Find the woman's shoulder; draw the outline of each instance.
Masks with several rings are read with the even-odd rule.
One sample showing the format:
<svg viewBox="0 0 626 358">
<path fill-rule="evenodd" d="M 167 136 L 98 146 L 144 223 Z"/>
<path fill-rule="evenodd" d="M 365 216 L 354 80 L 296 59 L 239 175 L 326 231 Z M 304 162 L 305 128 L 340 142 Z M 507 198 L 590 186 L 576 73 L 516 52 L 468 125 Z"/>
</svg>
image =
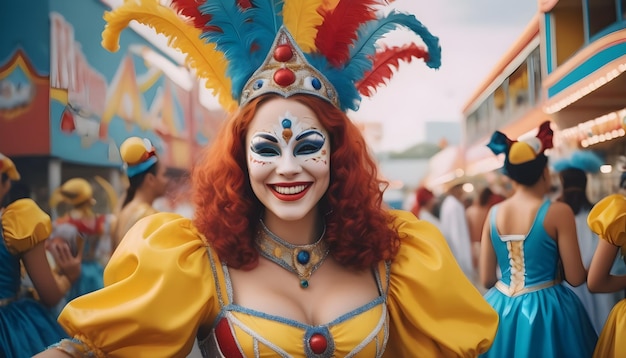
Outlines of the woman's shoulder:
<svg viewBox="0 0 626 358">
<path fill-rule="evenodd" d="M 165 237 L 171 237 L 170 241 L 173 243 L 177 242 L 196 241 L 206 245 L 206 240 L 202 234 L 198 231 L 189 218 L 184 217 L 179 214 L 167 212 L 158 212 L 139 219 L 132 227 L 125 236 L 133 239 L 146 240 L 151 241 L 155 240 L 159 241 Z"/>
<path fill-rule="evenodd" d="M 7 247 L 12 253 L 20 253 L 28 251 L 38 243 L 47 239 L 52 230 L 51 220 L 48 214 L 43 211 L 32 199 L 20 199 L 8 205 L 2 213 L 1 221 L 4 240 Z"/>
</svg>

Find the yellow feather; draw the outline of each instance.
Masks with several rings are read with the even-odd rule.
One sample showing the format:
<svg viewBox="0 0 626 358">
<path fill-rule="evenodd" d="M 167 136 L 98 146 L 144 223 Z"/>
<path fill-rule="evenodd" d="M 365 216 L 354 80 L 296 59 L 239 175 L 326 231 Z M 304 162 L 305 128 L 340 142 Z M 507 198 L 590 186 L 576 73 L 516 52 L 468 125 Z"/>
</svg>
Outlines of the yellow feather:
<svg viewBox="0 0 626 358">
<path fill-rule="evenodd" d="M 338 4 L 340 0 L 323 0 L 322 8 L 325 10 L 331 10 L 335 8 Z"/>
<path fill-rule="evenodd" d="M 285 0 L 283 8 L 283 22 L 303 52 L 312 52 L 316 50 L 315 42 L 314 41 L 317 34 L 317 27 L 322 23 L 323 19 L 318 10 L 325 2 L 324 0 Z"/>
<path fill-rule="evenodd" d="M 230 78 L 226 77 L 227 61 L 223 53 L 216 50 L 215 44 L 203 42 L 199 37 L 201 33 L 200 30 L 187 23 L 176 14 L 173 10 L 160 5 L 154 0 L 137 0 L 133 1 L 126 1 L 119 7 L 109 12 L 105 12 L 104 18 L 107 23 L 102 34 L 102 46 L 112 52 L 119 50 L 119 39 L 121 31 L 133 20 L 153 28 L 157 33 L 165 35 L 168 39 L 168 45 L 187 55 L 185 61 L 188 66 L 194 69 L 199 77 L 206 79 L 206 87 L 213 90 L 213 95 L 217 96 L 220 104 L 229 112 L 234 111 L 237 105 L 236 101 L 232 98 L 231 90 L 232 84 Z"/>
</svg>

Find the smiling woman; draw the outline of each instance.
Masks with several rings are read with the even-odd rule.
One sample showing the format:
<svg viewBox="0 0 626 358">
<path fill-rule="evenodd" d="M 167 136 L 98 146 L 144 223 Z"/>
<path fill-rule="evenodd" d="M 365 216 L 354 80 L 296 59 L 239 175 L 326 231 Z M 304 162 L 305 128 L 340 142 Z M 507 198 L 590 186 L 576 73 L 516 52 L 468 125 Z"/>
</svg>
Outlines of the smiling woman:
<svg viewBox="0 0 626 358">
<path fill-rule="evenodd" d="M 174 1 L 174 12 L 150 1 L 125 2 L 121 8 L 106 16 L 105 44 L 115 37 L 135 11 L 143 22 L 149 12 L 157 18 L 150 23 L 160 28 L 176 22 L 193 36 L 193 46 L 184 46 L 204 76 L 218 74 L 209 85 L 218 87 L 224 107 L 237 106 L 212 145 L 200 157 L 192 173 L 195 214 L 193 221 L 165 212 L 141 220 L 128 232 L 106 269 L 107 288 L 68 303 L 58 320 L 75 338 L 63 341 L 39 356 L 156 356 L 179 357 L 188 354 L 196 336 L 204 357 L 349 357 L 476 356 L 489 348 L 497 326 L 497 316 L 459 269 L 442 235 L 433 225 L 418 220 L 411 213 L 391 210 L 382 204 L 384 183 L 360 131 L 349 119 L 345 112 L 387 80 L 399 59 L 425 58 L 430 66 L 438 67 L 440 50 L 437 41 L 413 15 L 394 12 L 378 19 L 380 1 L 288 1 L 280 2 L 218 2 Z M 406 28 L 421 36 L 430 49 L 410 44 L 403 48 L 383 49 L 376 55 L 375 41 L 394 27 Z M 198 27 L 179 21 L 177 13 L 193 18 Z M 232 42 L 236 38 L 245 38 L 242 44 Z M 172 43 L 182 46 L 180 36 Z M 265 41 L 269 32 L 275 41 Z"/>
</svg>

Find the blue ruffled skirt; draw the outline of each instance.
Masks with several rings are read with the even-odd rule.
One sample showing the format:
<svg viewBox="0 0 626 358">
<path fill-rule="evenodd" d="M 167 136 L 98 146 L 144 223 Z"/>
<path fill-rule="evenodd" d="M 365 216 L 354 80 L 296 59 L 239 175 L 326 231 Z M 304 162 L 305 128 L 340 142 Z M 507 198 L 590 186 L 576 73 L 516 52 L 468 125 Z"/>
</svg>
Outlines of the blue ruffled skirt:
<svg viewBox="0 0 626 358">
<path fill-rule="evenodd" d="M 597 340 L 597 335 L 584 307 L 578 298 L 570 289 L 559 284 L 547 288 L 513 297 L 509 297 L 494 287 L 485 294 L 485 298 L 498 313 L 500 318 L 497 334 L 490 350 L 481 356 L 490 358 L 537 357 L 550 357 L 587 358 L 592 356 Z"/>
<path fill-rule="evenodd" d="M 67 338 L 67 334 L 43 305 L 33 299 L 27 298 L 23 298 L 0 307 L 0 357 L 7 358 L 21 358 L 30 357 L 44 350 L 50 345 L 55 343 L 64 338 Z"/>
</svg>

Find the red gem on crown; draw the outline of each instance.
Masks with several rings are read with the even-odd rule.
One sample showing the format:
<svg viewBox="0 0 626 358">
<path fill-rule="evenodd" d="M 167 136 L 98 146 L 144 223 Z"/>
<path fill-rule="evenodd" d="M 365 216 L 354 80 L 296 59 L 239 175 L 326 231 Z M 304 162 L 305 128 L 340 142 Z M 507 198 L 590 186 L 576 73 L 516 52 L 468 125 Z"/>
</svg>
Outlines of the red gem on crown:
<svg viewBox="0 0 626 358">
<path fill-rule="evenodd" d="M 276 61 L 282 62 L 286 62 L 290 60 L 293 56 L 293 51 L 290 45 L 286 44 L 284 44 L 276 47 L 275 51 L 273 56 Z"/>
<path fill-rule="evenodd" d="M 277 84 L 283 87 L 287 87 L 295 82 L 296 77 L 293 71 L 287 68 L 282 68 L 277 70 L 274 74 L 273 78 L 276 84 Z"/>
</svg>

